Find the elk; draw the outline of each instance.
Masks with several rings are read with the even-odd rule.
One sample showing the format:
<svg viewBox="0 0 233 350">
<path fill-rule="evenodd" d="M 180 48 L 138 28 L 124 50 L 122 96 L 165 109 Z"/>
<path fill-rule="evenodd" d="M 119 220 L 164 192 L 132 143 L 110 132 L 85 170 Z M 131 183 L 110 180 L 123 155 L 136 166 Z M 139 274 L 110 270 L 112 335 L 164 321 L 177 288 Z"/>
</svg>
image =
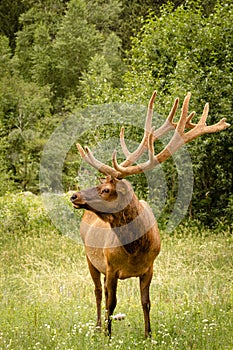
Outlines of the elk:
<svg viewBox="0 0 233 350">
<path fill-rule="evenodd" d="M 151 336 L 150 313 L 150 303 L 149 290 L 153 272 L 153 263 L 160 251 L 160 237 L 157 223 L 152 211 L 146 202 L 138 199 L 129 183 L 125 178 L 133 174 L 138 174 L 150 170 L 167 159 L 183 145 L 203 134 L 212 133 L 226 129 L 229 125 L 224 118 L 214 125 L 207 126 L 206 121 L 208 114 L 209 106 L 206 104 L 199 122 L 195 125 L 192 121 L 195 111 L 188 115 L 188 107 L 191 94 L 189 92 L 184 100 L 179 121 L 175 123 L 173 119 L 178 107 L 178 98 L 176 99 L 170 112 L 163 125 L 156 130 L 152 125 L 153 106 L 157 91 L 154 91 L 149 102 L 142 141 L 134 152 L 129 152 L 124 139 L 124 128 L 122 127 L 120 134 L 120 141 L 123 152 L 126 158 L 120 165 L 117 160 L 116 150 L 113 152 L 112 159 L 113 167 L 105 164 L 96 159 L 90 149 L 77 143 L 77 147 L 82 158 L 93 167 L 106 176 L 98 186 L 76 192 L 70 198 L 75 209 L 86 209 L 80 225 L 80 233 L 84 243 L 89 270 L 95 286 L 95 292 L 97 312 L 97 327 L 101 327 L 101 305 L 102 295 L 101 274 L 104 274 L 104 284 L 106 312 L 106 332 L 111 337 L 111 322 L 113 313 L 117 303 L 116 294 L 118 279 L 124 279 L 132 277 L 139 277 L 140 285 L 141 302 L 144 316 L 145 332 L 145 337 Z M 158 154 L 154 155 L 154 142 L 170 130 L 174 130 L 173 135 L 165 148 Z M 137 160 L 148 150 L 148 161 L 136 165 Z M 191 129 L 185 133 L 185 129 Z"/>
</svg>

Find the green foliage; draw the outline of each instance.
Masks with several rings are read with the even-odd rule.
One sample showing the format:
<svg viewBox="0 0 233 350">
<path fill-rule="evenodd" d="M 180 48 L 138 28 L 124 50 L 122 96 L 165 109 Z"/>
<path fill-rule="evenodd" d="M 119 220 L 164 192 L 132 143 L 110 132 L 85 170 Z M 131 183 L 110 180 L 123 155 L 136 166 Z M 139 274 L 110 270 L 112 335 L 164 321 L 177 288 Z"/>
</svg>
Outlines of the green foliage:
<svg viewBox="0 0 233 350">
<path fill-rule="evenodd" d="M 94 24 L 99 31 L 105 33 L 106 39 L 109 34 L 111 35 L 113 31 L 115 32 L 119 25 L 119 16 L 122 11 L 122 1 L 116 0 L 107 0 L 109 1 L 101 0 L 87 0 L 86 2 L 87 10 L 88 22 Z"/>
<path fill-rule="evenodd" d="M 15 34 L 20 28 L 19 18 L 21 14 L 27 10 L 28 8 L 26 1 L 18 0 L 1 0 L 0 5 L 0 35 L 4 35 L 8 37 L 10 46 L 13 51 L 15 48 Z"/>
<path fill-rule="evenodd" d="M 30 192 L 26 192 L 14 196 L 8 194 L 0 198 L 0 212 L 2 225 L 1 228 L 2 232 L 6 232 L 2 238 L 4 242 L 8 242 L 12 240 L 12 236 L 17 232 L 23 236 L 30 235 L 33 231 L 37 236 L 41 230 L 41 227 L 49 224 L 49 220 L 42 205 L 41 199 Z"/>
<path fill-rule="evenodd" d="M 53 56 L 52 49 L 53 41 L 59 27 L 65 8 L 65 2 L 61 2 L 60 0 L 53 0 L 55 1 L 41 2 L 33 2 L 33 6 L 27 11 L 20 16 L 20 21 L 22 28 L 17 34 L 15 55 L 14 59 L 17 65 L 19 71 L 23 78 L 30 80 L 33 78 L 36 83 L 52 83 L 53 71 L 53 66 L 51 62 Z"/>
<path fill-rule="evenodd" d="M 9 41 L 7 37 L 2 35 L 0 35 L 0 54 L 1 52 L 0 59 L 0 64 L 1 78 L 5 76 L 10 74 L 11 70 L 11 51 L 9 45 Z"/>
<path fill-rule="evenodd" d="M 1 143 L 0 158 L 3 159 L 1 172 L 2 174 L 1 181 L 13 179 L 17 181 L 19 186 L 23 189 L 35 189 L 35 179 L 38 179 L 38 165 L 39 161 L 38 152 L 42 149 L 44 141 L 44 120 L 50 116 L 50 92 L 48 87 L 41 88 L 32 82 L 26 82 L 14 72 L 14 66 L 10 58 L 10 50 L 4 37 L 1 39 L 1 60 L 2 76 L 0 80 L 0 107 Z M 1 187 L 1 192 L 9 189 L 8 185 Z"/>
<path fill-rule="evenodd" d="M 64 16 L 57 34 L 55 43 L 54 44 L 54 48 L 56 63 L 56 74 L 59 80 L 55 88 L 74 92 L 77 88 L 81 72 L 86 69 L 91 58 L 101 45 L 102 39 L 100 33 L 96 30 L 94 25 L 89 24 L 87 20 L 86 5 L 83 0 L 73 0 L 69 2 L 67 10 Z"/>
<path fill-rule="evenodd" d="M 6 166 L 14 179 L 16 179 L 22 189 L 36 190 L 35 182 L 38 178 L 39 153 L 43 146 L 46 126 L 44 123 L 46 118 L 50 117 L 50 111 L 51 105 L 49 99 L 50 92 L 48 88 L 41 88 L 33 83 L 27 83 L 18 77 L 14 76 L 12 77 L 3 79 L 0 83 L 2 87 L 1 91 L 0 100 L 1 109 L 0 109 L 2 129 L 2 135 L 4 146 L 1 150 L 7 159 Z"/>
<path fill-rule="evenodd" d="M 80 80 L 83 73 L 87 70 L 92 58 L 96 55 L 104 55 L 112 68 L 116 69 L 112 79 L 118 82 L 121 72 L 121 61 L 119 53 L 120 42 L 118 37 L 113 33 L 112 28 L 114 22 L 118 16 L 120 11 L 120 3 L 116 0 L 104 4 L 108 13 L 108 19 L 105 15 L 105 21 L 101 21 L 100 17 L 103 12 L 103 5 L 101 1 L 96 1 L 95 3 L 82 0 L 71 0 L 66 5 L 56 1 L 49 3 L 47 7 L 41 3 L 35 4 L 25 13 L 20 18 L 23 28 L 17 35 L 17 42 L 16 53 L 14 59 L 16 67 L 24 79 L 31 80 L 41 86 L 50 85 L 53 92 L 53 104 L 57 111 L 64 105 L 63 99 L 70 100 L 70 99 L 80 97 Z"/>
<path fill-rule="evenodd" d="M 88 71 L 82 73 L 82 79 L 80 83 L 80 90 L 82 94 L 82 98 L 84 102 L 83 102 L 85 107 L 91 104 L 100 104 L 108 101 L 108 94 L 112 87 L 112 70 L 106 61 L 105 57 L 101 55 L 95 55 L 92 59 L 88 67 Z"/>
</svg>

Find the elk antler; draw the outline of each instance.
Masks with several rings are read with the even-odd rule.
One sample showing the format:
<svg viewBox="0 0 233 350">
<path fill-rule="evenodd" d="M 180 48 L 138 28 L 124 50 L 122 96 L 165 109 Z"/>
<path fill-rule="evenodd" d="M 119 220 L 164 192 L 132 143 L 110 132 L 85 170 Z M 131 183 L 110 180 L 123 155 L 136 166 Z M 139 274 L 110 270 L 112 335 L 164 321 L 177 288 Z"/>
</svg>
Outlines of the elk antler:
<svg viewBox="0 0 233 350">
<path fill-rule="evenodd" d="M 229 127 L 231 125 L 227 123 L 225 118 L 224 118 L 214 125 L 208 126 L 206 124 L 209 108 L 208 104 L 205 105 L 201 119 L 197 124 L 193 124 L 190 120 L 194 117 L 195 111 L 188 115 L 188 106 L 191 95 L 189 92 L 184 100 L 180 118 L 178 123 L 174 123 L 173 119 L 177 109 L 179 100 L 177 98 L 174 103 L 169 115 L 163 125 L 156 130 L 151 127 L 152 122 L 153 108 L 154 101 L 157 93 L 154 91 L 150 100 L 145 124 L 145 129 L 143 138 L 137 149 L 132 153 L 129 152 L 125 143 L 124 136 L 124 128 L 121 129 L 120 138 L 122 149 L 127 159 L 119 165 L 116 158 L 116 151 L 113 152 L 112 160 L 114 168 L 107 165 L 97 160 L 87 146 L 84 150 L 80 144 L 77 144 L 78 149 L 81 156 L 85 161 L 101 172 L 106 175 L 110 175 L 116 178 L 123 178 L 127 176 L 144 172 L 153 168 L 158 164 L 163 162 L 178 150 L 183 145 L 203 134 L 212 133 L 223 130 Z M 154 156 L 154 141 L 172 129 L 176 130 L 175 131 L 170 141 L 164 149 L 158 154 Z M 149 159 L 147 162 L 132 166 L 148 148 Z M 185 133 L 183 129 L 187 128 L 192 129 Z"/>
<path fill-rule="evenodd" d="M 116 170 L 110 166 L 107 165 L 97 160 L 94 156 L 90 149 L 86 146 L 84 151 L 82 146 L 78 143 L 76 145 L 82 158 L 89 164 L 102 173 L 106 175 L 111 175 L 112 177 L 119 178 L 120 176 L 120 175 L 117 170 Z"/>
<path fill-rule="evenodd" d="M 127 167 L 135 163 L 148 148 L 149 136 L 151 132 L 152 128 L 152 123 L 153 109 L 154 101 L 158 92 L 154 91 L 150 99 L 148 106 L 146 121 L 145 120 L 144 134 L 143 138 L 137 149 L 132 153 L 129 152 L 125 143 L 124 136 L 124 127 L 121 128 L 120 137 L 120 142 L 124 155 L 128 158 L 119 165 Z M 179 100 L 177 97 L 174 102 L 173 106 L 168 116 L 163 125 L 153 132 L 153 142 L 169 131 L 175 129 L 178 123 L 174 123 L 173 120 L 175 114 L 178 107 Z M 186 121 L 186 128 L 192 128 L 196 125 L 190 122 L 195 113 L 196 112 L 192 112 L 188 117 Z"/>
</svg>

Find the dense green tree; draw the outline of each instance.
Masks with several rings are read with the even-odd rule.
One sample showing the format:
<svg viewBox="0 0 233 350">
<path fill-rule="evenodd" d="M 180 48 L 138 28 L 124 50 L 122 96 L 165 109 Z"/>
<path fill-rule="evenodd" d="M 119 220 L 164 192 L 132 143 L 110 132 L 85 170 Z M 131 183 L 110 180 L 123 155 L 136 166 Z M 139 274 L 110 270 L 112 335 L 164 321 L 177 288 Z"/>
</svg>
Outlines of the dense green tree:
<svg viewBox="0 0 233 350">
<path fill-rule="evenodd" d="M 150 16 L 151 11 L 159 17 L 161 13 L 161 9 L 171 3 L 173 4 L 173 10 L 182 5 L 186 6 L 186 4 L 193 4 L 194 9 L 197 5 L 199 1 L 175 0 L 172 1 L 168 0 L 122 0 L 122 7 L 123 9 L 121 13 L 119 25 L 119 34 L 123 43 L 123 47 L 124 51 L 131 49 L 131 38 L 139 33 L 143 25 L 143 21 Z M 213 12 L 214 7 L 218 0 L 202 0 L 201 4 L 204 10 L 204 15 L 208 16 L 209 14 Z"/>
<path fill-rule="evenodd" d="M 11 50 L 9 46 L 9 41 L 7 37 L 2 35 L 0 35 L 0 71 L 1 73 L 0 78 L 4 77 L 9 75 L 11 71 Z"/>
<path fill-rule="evenodd" d="M 116 32 L 118 28 L 120 23 L 119 18 L 120 15 L 123 10 L 122 5 L 122 1 L 118 0 L 86 0 L 88 22 L 94 24 L 98 30 L 106 35 L 113 33 L 111 32 Z"/>
<path fill-rule="evenodd" d="M 121 87 L 122 81 L 122 76 L 124 72 L 125 68 L 120 55 L 120 41 L 116 34 L 111 33 L 106 40 L 103 46 L 103 50 L 101 54 L 96 54 L 91 60 L 88 66 L 87 70 L 82 73 L 82 77 L 80 83 L 80 91 L 81 97 L 80 102 L 83 101 L 83 105 L 87 106 L 91 104 L 99 104 L 108 102 L 112 100 L 112 96 L 108 93 L 116 88 Z"/>
<path fill-rule="evenodd" d="M 97 29 L 107 34 L 112 31 L 116 32 L 121 38 L 124 49 L 129 49 L 131 43 L 130 38 L 141 29 L 141 19 L 146 17 L 152 11 L 159 15 L 161 6 L 168 3 L 168 0 L 106 0 L 86 0 L 86 2 L 88 13 L 88 22 L 96 25 Z M 0 5 L 0 33 L 5 35 L 9 38 L 11 48 L 15 49 L 15 35 L 24 25 L 20 19 L 21 14 L 25 13 L 29 10 L 33 8 L 39 13 L 45 13 L 45 18 L 48 12 L 50 12 L 63 14 L 69 0 L 40 0 L 35 2 L 34 0 L 1 0 Z M 203 0 L 202 5 L 207 15 L 212 12 L 214 6 L 217 0 Z M 173 2 L 176 7 L 186 3 L 186 0 L 174 0 Z M 53 23 L 56 16 L 51 19 L 51 23 Z"/>
<path fill-rule="evenodd" d="M 15 64 L 20 75 L 28 81 L 32 81 L 41 86 L 49 85 L 53 92 L 53 101 L 56 111 L 65 104 L 64 99 L 70 100 L 70 96 L 75 96 L 77 99 L 80 95 L 79 83 L 82 73 L 87 70 L 91 59 L 97 54 L 103 54 L 111 68 L 114 70 L 113 78 L 115 83 L 119 83 L 122 72 L 121 53 L 120 54 L 121 42 L 115 33 L 112 30 L 121 10 L 119 1 L 113 0 L 105 2 L 101 1 L 70 0 L 66 5 L 58 0 L 41 2 L 34 5 L 25 13 L 21 15 L 20 19 L 22 26 L 22 30 L 17 33 L 17 40 L 16 53 L 14 58 Z M 104 17 L 103 7 L 104 7 L 108 15 Z"/>
<path fill-rule="evenodd" d="M 54 40 L 64 14 L 65 8 L 65 1 L 55 0 L 47 1 L 32 2 L 30 9 L 20 16 L 20 22 L 22 27 L 20 31 L 18 31 L 16 41 L 16 50 L 14 59 L 17 65 L 18 71 L 23 77 L 29 81 L 32 80 L 40 85 L 47 83 L 53 84 L 53 80 L 52 49 Z"/>
<path fill-rule="evenodd" d="M 27 3 L 21 0 L 1 0 L 0 5 L 0 34 L 5 36 L 8 37 L 10 46 L 14 51 L 15 45 L 15 35 L 20 28 L 21 26 L 19 20 L 20 15 L 25 12 L 28 8 Z"/>
<path fill-rule="evenodd" d="M 82 79 L 80 85 L 80 89 L 82 94 L 83 106 L 88 106 L 91 104 L 98 104 L 108 102 L 109 97 L 109 93 L 112 89 L 112 78 L 113 72 L 111 68 L 107 62 L 104 56 L 96 54 L 93 58 L 90 63 L 87 72 L 82 73 Z"/>
<path fill-rule="evenodd" d="M 46 124 L 44 119 L 50 117 L 50 92 L 48 87 L 39 88 L 34 82 L 25 82 L 14 70 L 14 65 L 11 58 L 11 51 L 8 45 L 8 41 L 6 37 L 0 37 L 0 67 L 1 71 L 0 84 L 0 118 L 1 140 L 0 159 L 2 159 L 1 168 L 2 175 L 1 180 L 8 183 L 10 179 L 15 180 L 22 189 L 36 189 L 35 179 L 38 179 L 39 154 L 43 146 L 44 133 Z M 6 190 L 9 186 L 4 184 L 0 190 Z"/>
<path fill-rule="evenodd" d="M 87 18 L 87 10 L 85 2 L 82 0 L 70 0 L 67 10 L 63 18 L 59 29 L 57 33 L 53 48 L 54 52 L 56 75 L 57 80 L 56 85 L 56 93 L 63 98 L 71 93 L 75 94 L 78 87 L 80 77 L 82 72 L 87 68 L 91 58 L 97 52 L 101 50 L 103 39 L 100 32 L 97 31 L 94 25 L 88 23 Z"/>
<path fill-rule="evenodd" d="M 223 5 L 216 5 L 214 12 L 207 17 L 203 16 L 203 9 L 199 6 L 194 7 L 181 6 L 174 10 L 171 5 L 162 9 L 159 17 L 153 14 L 145 21 L 142 30 L 133 40 L 129 68 L 124 77 L 125 83 L 123 91 L 126 100 L 137 101 L 146 101 L 149 97 L 152 89 L 156 88 L 159 93 L 156 104 L 159 108 L 159 113 L 166 116 L 171 107 L 172 101 L 176 96 L 182 97 L 189 91 L 193 92 L 190 108 L 196 110 L 199 117 L 206 101 L 210 103 L 210 115 L 207 123 L 214 123 L 224 117 L 232 122 L 232 78 L 233 38 L 232 34 L 233 12 L 232 4 L 230 2 Z M 232 128 L 224 132 L 200 139 L 190 146 L 190 151 L 193 157 L 193 165 L 195 172 L 195 190 L 193 198 L 193 212 L 197 217 L 201 217 L 208 224 L 217 223 L 218 217 L 222 217 L 232 203 L 231 198 L 233 186 L 232 169 Z"/>
<path fill-rule="evenodd" d="M 36 191 L 38 178 L 39 164 L 39 156 L 45 141 L 46 129 L 50 112 L 49 90 L 45 88 L 41 88 L 33 83 L 27 83 L 15 75 L 9 79 L 5 79 L 0 82 L 0 91 L 2 87 L 1 84 L 4 84 L 4 92 L 2 92 L 0 99 L 1 108 L 0 112 L 2 116 L 1 120 L 3 148 L 1 150 L 4 154 L 7 171 L 11 174 L 11 178 L 24 190 L 28 189 Z"/>
</svg>

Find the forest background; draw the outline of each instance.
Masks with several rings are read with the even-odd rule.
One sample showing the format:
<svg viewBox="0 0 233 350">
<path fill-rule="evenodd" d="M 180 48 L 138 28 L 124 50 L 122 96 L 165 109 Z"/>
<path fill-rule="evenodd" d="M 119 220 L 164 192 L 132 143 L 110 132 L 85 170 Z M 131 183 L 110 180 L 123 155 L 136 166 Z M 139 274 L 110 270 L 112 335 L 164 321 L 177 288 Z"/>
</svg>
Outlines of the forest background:
<svg viewBox="0 0 233 350">
<path fill-rule="evenodd" d="M 192 91 L 191 109 L 197 112 L 198 119 L 206 102 L 210 103 L 209 124 L 215 123 L 225 116 L 232 125 L 233 18 L 233 5 L 231 0 L 223 1 L 210 0 L 198 1 L 176 1 L 172 3 L 165 1 L 85 0 L 38 0 L 2 0 L 0 6 L 0 190 L 0 196 L 13 192 L 30 191 L 39 195 L 39 175 L 41 154 L 47 141 L 57 126 L 75 113 L 92 105 L 123 103 L 146 105 L 153 90 L 157 89 L 156 110 L 161 117 L 165 119 L 176 97 L 183 98 L 188 91 Z M 198 139 L 187 148 L 191 156 L 195 180 L 192 201 L 187 215 L 193 220 L 197 220 L 210 227 L 225 225 L 232 225 L 232 213 L 233 209 L 232 140 L 232 126 L 225 131 Z M 70 149 L 65 160 L 63 170 L 63 186 L 65 191 L 75 188 L 77 172 L 81 161 L 74 146 Z M 169 193 L 164 215 L 168 215 L 175 202 L 177 191 L 177 173 L 172 159 L 164 165 Z M 110 119 L 108 128 L 102 128 L 81 136 L 87 145 L 94 146 L 107 135 L 118 137 L 119 131 L 112 128 Z M 146 181 L 143 176 L 133 180 L 136 190 L 141 197 L 145 196 Z M 140 140 L 141 132 L 133 129 L 129 131 L 136 141 Z"/>
</svg>

